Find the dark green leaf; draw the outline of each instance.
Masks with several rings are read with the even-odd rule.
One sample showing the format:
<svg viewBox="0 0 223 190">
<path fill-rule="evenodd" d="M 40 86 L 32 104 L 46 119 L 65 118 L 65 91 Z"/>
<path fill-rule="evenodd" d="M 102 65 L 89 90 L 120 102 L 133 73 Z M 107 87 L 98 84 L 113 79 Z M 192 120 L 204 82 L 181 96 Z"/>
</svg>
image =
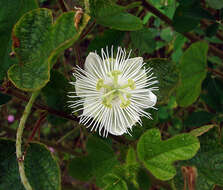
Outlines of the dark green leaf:
<svg viewBox="0 0 223 190">
<path fill-rule="evenodd" d="M 181 33 L 188 32 L 193 29 L 199 24 L 200 20 L 204 18 L 207 19 L 211 20 L 215 20 L 213 16 L 207 11 L 202 8 L 201 8 L 200 4 L 196 3 L 192 3 L 186 6 L 182 4 L 178 6 L 175 12 L 173 19 L 173 26 L 176 31 Z"/>
<path fill-rule="evenodd" d="M 90 43 L 88 47 L 88 52 L 95 51 L 95 50 L 99 52 L 100 52 L 102 47 L 103 48 L 114 46 L 113 47 L 115 50 L 119 44 L 120 45 L 124 37 L 124 35 L 125 33 L 120 31 L 114 30 L 105 30 L 102 35 L 99 35 L 94 38 Z"/>
<path fill-rule="evenodd" d="M 133 31 L 142 29 L 143 25 L 141 20 L 137 17 L 131 14 L 124 12 L 119 12 L 121 13 L 117 13 L 117 14 L 105 17 L 100 17 L 102 18 L 97 19 L 97 22 L 102 25 L 109 27 L 113 29 L 124 31 Z"/>
<path fill-rule="evenodd" d="M 131 37 L 131 39 L 133 46 L 139 50 L 140 54 L 147 53 L 151 53 L 155 50 L 156 46 L 156 40 L 155 42 L 156 32 L 153 31 L 147 28 L 144 28 L 144 29 L 136 31 L 130 33 Z"/>
<path fill-rule="evenodd" d="M 50 151 L 42 144 L 36 143 L 31 143 L 27 151 L 25 158 L 25 169 L 26 175 L 33 189 L 37 190 L 41 190 L 45 189 L 50 190 L 61 190 L 60 179 L 60 173 L 59 168 L 55 160 L 52 156 Z M 0 163 L 1 167 L 0 176 L 0 189 L 15 190 L 25 190 L 21 182 L 19 172 L 18 165 L 16 157 L 15 142 L 10 140 L 0 139 L 0 150 L 1 148 L 0 157 Z"/>
<path fill-rule="evenodd" d="M 221 81 L 217 78 L 214 78 L 209 75 L 208 75 L 204 81 L 203 85 L 203 92 L 204 92 L 201 96 L 202 100 L 210 107 L 216 111 L 220 112 L 223 111 L 223 100 L 222 96 L 223 92 L 223 85 Z"/>
<path fill-rule="evenodd" d="M 150 59 L 148 62 L 148 67 L 152 67 L 153 69 L 154 74 L 159 82 L 158 87 L 159 85 L 159 90 L 158 95 L 159 99 L 159 103 L 163 103 L 167 102 L 170 96 L 174 91 L 178 85 L 179 81 L 179 72 L 175 64 L 175 63 L 172 62 L 166 59 Z"/>
<path fill-rule="evenodd" d="M 48 106 L 51 108 L 65 112 L 66 112 L 66 109 L 64 109 L 68 106 L 66 104 L 67 98 L 67 89 L 69 84 L 67 79 L 60 73 L 54 70 L 52 70 L 51 73 L 51 79 L 49 83 L 42 89 L 42 92 Z M 67 120 L 57 117 L 53 115 L 48 115 L 47 119 L 48 119 L 49 122 L 54 125 L 59 125 L 65 123 Z"/>
<path fill-rule="evenodd" d="M 218 23 L 214 23 L 212 24 L 206 28 L 206 32 L 205 30 L 207 36 L 210 37 L 216 35 L 217 31 L 218 31 L 219 25 Z"/>
<path fill-rule="evenodd" d="M 205 111 L 198 111 L 191 113 L 185 120 L 184 122 L 184 126 L 187 127 L 196 127 L 204 125 L 210 123 L 211 121 L 215 116 L 216 115 Z"/>
<path fill-rule="evenodd" d="M 180 62 L 180 70 L 181 86 L 180 84 L 177 90 L 177 101 L 180 106 L 184 106 L 185 107 L 190 105 L 195 102 L 199 95 L 200 95 L 201 89 L 201 85 L 206 76 L 207 70 L 206 68 L 207 64 L 207 60 L 208 44 L 204 42 L 197 42 L 193 44 L 184 52 L 184 53 L 182 58 Z"/>
<path fill-rule="evenodd" d="M 17 59 L 16 58 L 12 58 L 8 55 L 12 52 L 11 45 L 12 44 L 11 35 L 12 28 L 13 26 L 20 17 L 26 12 L 30 10 L 34 9 L 38 7 L 37 2 L 34 0 L 15 0 L 17 1 L 12 0 L 8 0 L 6 1 L 0 1 L 0 40 L 1 44 L 0 49 L 0 61 L 1 59 L 0 68 L 0 80 L 4 78 L 6 75 L 7 71 L 11 65 L 17 63 Z"/>
<path fill-rule="evenodd" d="M 85 181 L 89 180 L 93 177 L 94 177 L 98 180 L 105 175 L 108 174 L 117 163 L 117 160 L 113 151 L 111 147 L 101 139 L 95 137 L 91 137 L 88 139 L 87 146 L 88 156 L 78 157 L 73 159 L 69 165 L 69 174 L 74 177 L 80 180 Z M 87 175 L 86 173 L 87 170 Z"/>
<path fill-rule="evenodd" d="M 151 185 L 151 182 L 146 170 L 141 168 L 141 169 L 138 170 L 137 175 L 137 183 L 139 184 L 140 190 L 146 190 L 150 189 Z"/>
<path fill-rule="evenodd" d="M 223 180 L 222 176 L 223 170 L 223 149 L 222 147 L 214 148 L 211 146 L 205 148 L 205 150 L 201 149 L 196 156 L 192 159 L 188 161 L 180 163 L 180 166 L 195 166 L 197 169 L 196 190 L 212 190 L 216 184 L 223 187 Z M 175 179 L 177 186 L 179 189 L 183 189 L 183 177 L 182 177 L 180 172 L 179 172 Z"/>
<path fill-rule="evenodd" d="M 90 0 L 90 4 L 91 14 L 96 20 L 96 22 L 102 25 L 109 27 L 113 29 L 125 31 L 132 31 L 141 29 L 143 26 L 142 21 L 137 17 L 126 12 L 125 11 L 126 8 L 121 6 L 117 5 L 110 1 L 98 0 Z"/>
</svg>

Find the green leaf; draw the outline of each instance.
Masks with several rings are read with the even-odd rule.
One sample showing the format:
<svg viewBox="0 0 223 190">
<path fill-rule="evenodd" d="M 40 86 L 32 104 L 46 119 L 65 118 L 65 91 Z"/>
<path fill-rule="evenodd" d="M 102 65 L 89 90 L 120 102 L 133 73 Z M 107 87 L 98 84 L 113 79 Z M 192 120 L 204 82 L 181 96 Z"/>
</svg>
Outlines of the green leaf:
<svg viewBox="0 0 223 190">
<path fill-rule="evenodd" d="M 195 102 L 199 95 L 200 95 L 202 83 L 206 76 L 207 71 L 206 66 L 207 68 L 207 60 L 208 44 L 204 42 L 197 42 L 193 44 L 184 52 L 184 53 L 180 62 L 180 70 L 181 86 L 180 84 L 177 90 L 177 103 L 181 106 L 185 107 L 190 105 Z"/>
<path fill-rule="evenodd" d="M 205 32 L 206 34 L 206 36 L 210 37 L 215 36 L 219 28 L 219 23 L 214 23 L 210 25 L 206 28 Z"/>
<path fill-rule="evenodd" d="M 128 150 L 126 158 L 126 164 L 129 165 L 133 165 L 137 163 L 136 156 L 136 154 L 134 148 L 130 147 Z"/>
<path fill-rule="evenodd" d="M 6 75 L 7 71 L 11 65 L 17 63 L 17 59 L 16 58 L 12 58 L 8 55 L 12 52 L 11 47 L 12 42 L 11 35 L 12 28 L 13 26 L 20 17 L 26 12 L 30 10 L 34 9 L 38 7 L 36 0 L 15 0 L 17 1 L 12 0 L 8 0 L 6 1 L 0 1 L 0 39 L 1 43 L 0 50 L 0 61 L 1 59 L 0 68 L 0 80 L 2 80 Z"/>
<path fill-rule="evenodd" d="M 109 47 L 113 46 L 114 49 L 116 49 L 118 45 L 120 45 L 121 44 L 125 34 L 124 32 L 115 30 L 105 30 L 102 35 L 97 35 L 90 43 L 88 47 L 88 51 L 91 52 L 96 50 L 96 51 L 100 52 L 101 50 L 101 48 L 106 48 L 107 46 Z"/>
<path fill-rule="evenodd" d="M 11 96 L 10 96 L 0 93 L 0 105 L 6 104 L 7 102 L 11 100 Z"/>
<path fill-rule="evenodd" d="M 201 94 L 201 98 L 209 107 L 218 112 L 222 112 L 223 110 L 223 100 L 222 96 L 223 90 L 223 86 L 222 81 L 217 78 L 213 78 L 209 73 L 203 83 L 203 90 L 204 94 Z"/>
<path fill-rule="evenodd" d="M 211 123 L 211 121 L 215 116 L 215 114 L 204 111 L 195 111 L 188 115 L 189 116 L 185 119 L 184 124 L 185 127 L 196 127 L 201 126 L 206 124 Z"/>
<path fill-rule="evenodd" d="M 87 150 L 88 154 L 87 156 L 79 157 L 74 158 L 70 163 L 68 169 L 69 167 L 69 174 L 73 177 L 78 179 L 82 181 L 87 181 L 94 177 L 98 180 L 105 175 L 111 171 L 114 166 L 118 163 L 115 155 L 112 148 L 106 143 L 101 139 L 95 137 L 91 137 L 88 139 L 87 146 Z"/>
<path fill-rule="evenodd" d="M 25 172 L 28 179 L 33 189 L 37 190 L 41 190 L 45 189 L 50 190 L 60 190 L 61 188 L 60 181 L 61 183 L 60 176 L 60 171 L 58 166 L 50 151 L 46 147 L 45 145 L 38 143 L 31 143 L 29 147 L 25 156 Z M 0 163 L 1 167 L 0 174 L 0 189 L 8 189 L 25 190 L 21 182 L 19 172 L 17 160 L 16 156 L 15 143 L 14 141 L 4 139 L 0 139 L 0 150 L 1 148 L 0 157 Z"/>
<path fill-rule="evenodd" d="M 136 31 L 130 33 L 131 37 L 131 39 L 133 46 L 139 50 L 140 54 L 147 53 L 151 53 L 155 50 L 156 46 L 156 43 L 155 38 L 157 33 L 150 29 L 146 28 Z"/>
<path fill-rule="evenodd" d="M 219 185 L 219 186 L 223 187 L 223 180 L 222 176 L 223 170 L 223 148 L 219 146 L 219 147 L 208 146 L 204 148 L 203 149 L 201 145 L 201 149 L 196 156 L 192 159 L 188 161 L 180 163 L 179 166 L 195 166 L 197 169 L 197 176 L 195 189 L 198 190 L 210 190 L 214 189 L 215 185 Z M 183 189 L 183 183 L 182 185 L 183 178 L 180 172 L 179 172 L 175 179 L 174 179 L 179 189 Z"/>
<path fill-rule="evenodd" d="M 176 10 L 173 19 L 173 26 L 176 31 L 182 33 L 188 32 L 193 29 L 199 24 L 200 20 L 204 18 L 207 19 L 215 21 L 214 17 L 207 11 L 202 8 L 201 7 L 199 3 L 195 2 L 187 5 L 182 5 L 184 4 L 179 5 Z"/>
<path fill-rule="evenodd" d="M 91 15 L 96 19 L 96 22 L 104 26 L 109 27 L 113 29 L 124 31 L 132 31 L 142 29 L 143 25 L 142 20 L 137 17 L 126 12 L 125 11 L 126 8 L 115 4 L 110 1 L 98 0 L 90 0 Z"/>
<path fill-rule="evenodd" d="M 176 169 L 172 164 L 176 161 L 180 160 L 184 160 L 192 158 L 196 153 L 200 147 L 199 142 L 197 138 L 189 134 L 181 134 L 164 141 L 161 141 L 161 135 L 158 129 L 152 129 L 144 133 L 140 139 L 137 145 L 137 150 L 140 161 L 142 161 L 146 168 L 157 178 L 163 180 L 168 180 L 174 177 L 176 173 Z"/>
<path fill-rule="evenodd" d="M 146 170 L 142 168 L 138 170 L 137 175 L 137 183 L 139 184 L 140 190 L 146 190 L 150 189 L 151 185 L 151 182 Z"/>
<path fill-rule="evenodd" d="M 153 69 L 154 74 L 157 78 L 157 79 L 159 82 L 158 87 L 159 85 L 159 90 L 158 95 L 160 104 L 161 103 L 167 103 L 170 96 L 175 90 L 178 85 L 179 81 L 179 72 L 175 64 L 169 60 L 165 59 L 161 59 L 157 58 L 158 59 L 150 59 L 148 62 L 148 67 L 154 68 Z"/>
<path fill-rule="evenodd" d="M 207 132 L 215 126 L 216 125 L 206 125 L 195 129 L 191 131 L 190 130 L 190 134 L 197 137 L 202 135 Z"/>
<path fill-rule="evenodd" d="M 67 100 L 67 93 L 68 85 L 69 85 L 68 81 L 62 74 L 57 71 L 53 70 L 51 70 L 51 79 L 50 81 L 41 91 L 48 106 L 51 108 L 65 112 L 66 112 L 66 109 L 65 108 L 67 107 L 65 103 Z M 53 115 L 48 115 L 47 118 L 50 123 L 54 125 L 60 125 L 66 122 L 68 120 L 61 118 L 57 117 Z"/>
<path fill-rule="evenodd" d="M 215 9 L 222 9 L 223 7 L 223 0 L 206 0 L 206 1 L 210 7 L 214 8 Z"/>
<path fill-rule="evenodd" d="M 161 30 L 161 32 L 160 37 L 167 42 L 168 42 L 172 41 L 174 37 L 174 33 L 170 27 L 168 27 Z"/>
<path fill-rule="evenodd" d="M 19 64 L 16 64 L 11 67 L 8 72 L 8 77 L 16 87 L 26 91 L 34 91 L 40 89 L 46 85 L 49 80 L 50 76 L 50 69 L 56 60 L 60 53 L 73 44 L 78 38 L 81 32 L 86 25 L 90 16 L 84 15 L 82 19 L 82 23 L 79 27 L 78 32 L 74 26 L 74 18 L 75 12 L 72 11 L 64 13 L 58 18 L 53 25 L 52 11 L 42 8 L 27 12 L 16 24 L 13 29 L 14 50 L 19 59 Z"/>
<path fill-rule="evenodd" d="M 142 21 L 142 20 L 135 16 L 131 14 L 125 12 L 121 12 L 114 15 L 106 16 L 108 17 L 103 17 L 99 19 L 97 19 L 97 22 L 102 25 L 109 27 L 113 29 L 124 31 L 133 31 L 142 29 L 143 26 Z"/>
<path fill-rule="evenodd" d="M 110 174 L 106 175 L 103 179 L 103 180 L 106 185 L 104 189 L 105 190 L 128 190 L 128 188 L 126 182 L 124 180 L 113 174 Z"/>
</svg>

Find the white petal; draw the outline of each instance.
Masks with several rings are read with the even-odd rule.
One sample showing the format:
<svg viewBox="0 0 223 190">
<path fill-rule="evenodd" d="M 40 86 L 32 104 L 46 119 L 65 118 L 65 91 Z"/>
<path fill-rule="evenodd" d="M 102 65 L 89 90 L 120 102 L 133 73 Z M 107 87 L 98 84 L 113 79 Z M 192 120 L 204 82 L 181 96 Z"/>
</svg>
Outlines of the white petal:
<svg viewBox="0 0 223 190">
<path fill-rule="evenodd" d="M 141 57 L 137 57 L 135 58 L 131 58 L 127 60 L 127 64 L 130 65 L 132 64 L 136 64 L 137 67 L 141 67 L 141 66 L 143 62 L 143 58 Z"/>
<path fill-rule="evenodd" d="M 129 67 L 133 66 L 134 69 L 138 67 L 142 68 L 140 67 L 142 67 L 143 59 L 142 57 L 138 57 L 134 58 L 131 58 L 127 59 L 124 65 L 123 64 L 123 68 L 119 68 L 124 72 L 127 70 L 128 70 Z"/>
<path fill-rule="evenodd" d="M 147 105 L 151 107 L 152 107 L 156 104 L 157 100 L 157 96 L 153 93 L 150 91 L 149 92 L 149 100 Z"/>
<path fill-rule="evenodd" d="M 93 75 L 97 78 L 103 78 L 104 72 L 102 68 L 102 63 L 99 57 L 96 53 L 90 52 L 86 59 L 84 66 L 85 66 L 85 70 Z"/>
<path fill-rule="evenodd" d="M 118 127 L 115 129 L 114 127 L 110 127 L 112 128 L 109 130 L 109 134 L 110 133 L 117 136 L 124 135 L 122 134 L 127 133 L 120 128 Z"/>
</svg>

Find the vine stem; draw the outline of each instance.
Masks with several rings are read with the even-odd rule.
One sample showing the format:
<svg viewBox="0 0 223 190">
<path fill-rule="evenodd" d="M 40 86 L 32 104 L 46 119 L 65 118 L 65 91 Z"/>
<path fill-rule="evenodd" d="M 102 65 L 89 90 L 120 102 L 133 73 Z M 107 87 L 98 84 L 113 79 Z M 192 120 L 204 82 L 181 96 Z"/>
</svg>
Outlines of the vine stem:
<svg viewBox="0 0 223 190">
<path fill-rule="evenodd" d="M 29 115 L 33 104 L 35 100 L 39 94 L 40 91 L 35 91 L 37 92 L 32 93 L 31 97 L 28 103 L 25 108 L 24 112 L 21 118 L 18 129 L 17 128 L 16 141 L 16 154 L 18 162 L 20 177 L 23 184 L 26 190 L 32 190 L 32 188 L 25 174 L 24 165 L 24 160 L 22 151 L 21 147 L 22 143 L 22 136 L 26 121 Z"/>
</svg>

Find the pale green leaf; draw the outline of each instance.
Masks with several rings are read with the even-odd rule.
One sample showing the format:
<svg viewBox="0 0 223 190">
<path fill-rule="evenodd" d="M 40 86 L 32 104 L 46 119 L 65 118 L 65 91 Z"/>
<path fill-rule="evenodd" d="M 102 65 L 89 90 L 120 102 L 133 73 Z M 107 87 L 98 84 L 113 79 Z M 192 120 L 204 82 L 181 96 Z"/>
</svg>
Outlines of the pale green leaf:
<svg viewBox="0 0 223 190">
<path fill-rule="evenodd" d="M 161 135 L 158 129 L 152 129 L 144 133 L 140 139 L 137 145 L 137 150 L 139 159 L 140 159 L 148 170 L 157 178 L 163 180 L 168 180 L 172 178 L 176 175 L 176 170 L 173 164 L 175 161 L 182 160 L 186 160 L 191 158 L 195 155 L 198 150 L 200 146 L 199 142 L 197 138 L 189 134 L 181 134 L 164 141 L 161 140 Z"/>
</svg>

